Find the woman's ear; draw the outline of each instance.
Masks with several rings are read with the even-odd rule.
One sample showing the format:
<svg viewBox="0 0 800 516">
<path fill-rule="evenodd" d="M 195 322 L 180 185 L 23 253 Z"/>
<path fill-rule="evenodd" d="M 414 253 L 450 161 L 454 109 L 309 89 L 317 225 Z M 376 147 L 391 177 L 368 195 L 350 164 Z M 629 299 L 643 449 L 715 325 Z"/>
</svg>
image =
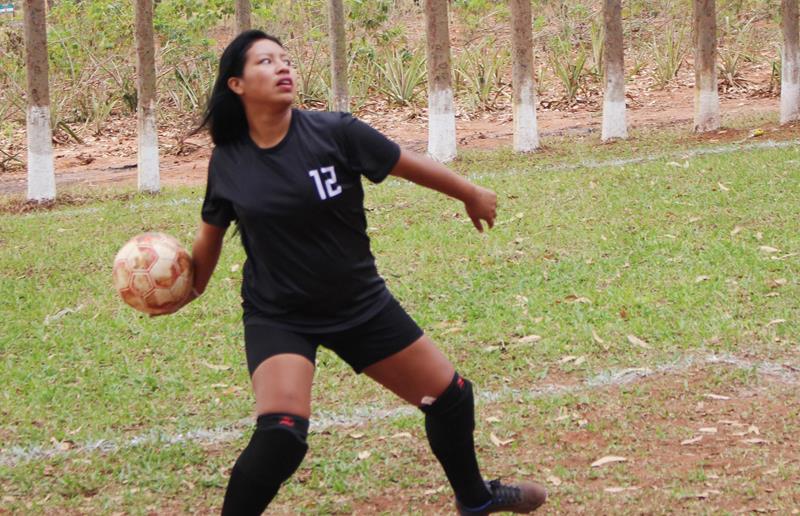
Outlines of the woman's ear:
<svg viewBox="0 0 800 516">
<path fill-rule="evenodd" d="M 238 95 L 242 95 L 243 91 L 242 84 L 241 85 L 242 79 L 238 77 L 230 77 L 227 81 L 228 88 L 233 92 Z"/>
</svg>

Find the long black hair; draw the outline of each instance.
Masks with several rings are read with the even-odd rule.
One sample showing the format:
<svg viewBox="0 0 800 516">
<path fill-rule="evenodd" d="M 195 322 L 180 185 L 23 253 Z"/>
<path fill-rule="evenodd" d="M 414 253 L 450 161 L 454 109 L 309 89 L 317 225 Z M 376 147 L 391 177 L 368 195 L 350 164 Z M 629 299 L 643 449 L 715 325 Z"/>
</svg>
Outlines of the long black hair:
<svg viewBox="0 0 800 516">
<path fill-rule="evenodd" d="M 218 74 L 206 107 L 202 120 L 195 133 L 207 126 L 214 145 L 221 145 L 239 140 L 248 132 L 248 125 L 243 105 L 238 95 L 228 88 L 228 79 L 232 77 L 241 77 L 243 73 L 247 52 L 256 41 L 263 39 L 271 40 L 282 47 L 284 46 L 278 38 L 259 30 L 247 30 L 235 37 L 224 50 L 220 59 Z"/>
</svg>

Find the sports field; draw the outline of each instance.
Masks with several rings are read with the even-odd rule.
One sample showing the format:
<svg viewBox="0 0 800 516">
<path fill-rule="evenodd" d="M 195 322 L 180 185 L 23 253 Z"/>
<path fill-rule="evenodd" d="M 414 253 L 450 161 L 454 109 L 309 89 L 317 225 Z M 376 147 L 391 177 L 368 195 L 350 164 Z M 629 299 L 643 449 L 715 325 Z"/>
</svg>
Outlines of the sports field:
<svg viewBox="0 0 800 516">
<path fill-rule="evenodd" d="M 457 202 L 396 179 L 367 188 L 369 227 L 379 268 L 394 293 L 478 389 L 476 440 L 484 472 L 493 477 L 539 479 L 548 485 L 551 497 L 541 514 L 800 513 L 800 144 L 744 134 L 726 142 L 688 142 L 677 137 L 642 135 L 627 143 L 601 146 L 573 140 L 551 141 L 543 153 L 521 158 L 506 152 L 467 152 L 452 167 L 499 193 L 498 225 L 484 236 L 477 233 Z M 244 359 L 239 299 L 243 250 L 231 234 L 206 295 L 176 315 L 150 319 L 122 304 L 111 287 L 112 256 L 129 237 L 146 230 L 161 230 L 190 245 L 198 219 L 203 186 L 168 189 L 156 197 L 121 189 L 69 190 L 55 207 L 28 210 L 10 197 L 0 203 L 0 514 L 218 513 L 230 467 L 249 437 L 253 405 Z M 349 369 L 329 352 L 318 357 L 309 455 L 271 507 L 276 513 L 449 513 L 452 499 L 445 478 L 427 447 L 421 415 Z"/>
</svg>

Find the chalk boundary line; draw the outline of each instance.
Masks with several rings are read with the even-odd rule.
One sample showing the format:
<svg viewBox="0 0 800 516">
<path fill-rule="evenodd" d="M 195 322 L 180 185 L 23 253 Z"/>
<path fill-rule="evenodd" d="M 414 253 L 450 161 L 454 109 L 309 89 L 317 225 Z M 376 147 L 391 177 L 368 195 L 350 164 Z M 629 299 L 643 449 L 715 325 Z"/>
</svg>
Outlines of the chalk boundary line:
<svg viewBox="0 0 800 516">
<path fill-rule="evenodd" d="M 771 140 L 749 143 L 740 143 L 685 150 L 630 158 L 601 161 L 584 161 L 573 164 L 565 164 L 549 167 L 535 165 L 529 168 L 512 168 L 504 171 L 493 173 L 479 173 L 466 175 L 470 180 L 509 177 L 547 172 L 565 172 L 580 169 L 593 169 L 647 163 L 668 159 L 681 159 L 685 160 L 700 156 L 726 154 L 741 151 L 788 148 L 800 145 L 800 139 L 776 141 Z M 156 201 L 145 201 L 128 205 L 128 209 L 135 210 L 165 206 L 174 206 L 186 204 L 198 204 L 202 203 L 202 198 L 179 198 Z M 31 218 L 53 216 L 67 216 L 98 212 L 105 208 L 93 207 L 87 207 L 68 210 L 58 210 L 24 213 L 22 217 Z M 385 186 L 409 186 L 408 182 L 396 182 Z"/>
<path fill-rule="evenodd" d="M 701 356 L 690 356 L 680 360 L 649 367 L 616 369 L 602 372 L 578 384 L 572 385 L 546 384 L 526 390 L 507 388 L 494 392 L 479 392 L 476 402 L 481 404 L 509 400 L 527 400 L 587 391 L 609 386 L 618 386 L 637 382 L 654 376 L 685 372 L 696 366 L 723 365 L 743 369 L 751 369 L 760 375 L 770 377 L 785 384 L 800 385 L 800 367 L 768 361 L 753 361 L 728 354 L 722 355 L 709 354 Z M 0 449 L 0 466 L 13 467 L 27 462 L 84 453 L 109 453 L 144 445 L 158 444 L 169 445 L 192 442 L 202 445 L 212 445 L 236 440 L 253 428 L 253 419 L 249 417 L 210 429 L 198 429 L 176 434 L 166 434 L 155 429 L 124 441 L 112 439 L 101 439 L 66 449 L 58 445 L 24 447 L 18 446 Z M 310 431 L 316 434 L 332 427 L 346 427 L 413 414 L 419 410 L 409 405 L 390 409 L 356 409 L 341 413 L 325 411 L 316 412 L 312 417 Z"/>
</svg>

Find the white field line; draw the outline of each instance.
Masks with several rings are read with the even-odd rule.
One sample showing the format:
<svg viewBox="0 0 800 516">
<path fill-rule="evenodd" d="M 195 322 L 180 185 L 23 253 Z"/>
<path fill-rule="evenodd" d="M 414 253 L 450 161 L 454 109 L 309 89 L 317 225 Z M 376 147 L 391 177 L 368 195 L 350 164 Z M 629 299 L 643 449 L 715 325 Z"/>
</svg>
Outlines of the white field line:
<svg viewBox="0 0 800 516">
<path fill-rule="evenodd" d="M 768 361 L 753 361 L 729 355 L 694 356 L 648 368 L 631 368 L 605 371 L 577 385 L 546 384 L 524 390 L 507 388 L 494 392 L 478 392 L 477 403 L 482 404 L 511 400 L 527 400 L 593 390 L 608 386 L 617 386 L 636 382 L 655 375 L 685 372 L 695 366 L 723 365 L 741 369 L 750 369 L 761 375 L 768 376 L 783 383 L 800 385 L 800 368 Z M 202 445 L 212 445 L 236 440 L 252 429 L 254 420 L 249 417 L 210 429 L 198 429 L 176 434 L 167 434 L 155 429 L 127 440 L 113 439 L 103 439 L 74 446 L 36 446 L 26 447 L 16 446 L 0 449 L 0 466 L 11 467 L 29 461 L 46 459 L 79 453 L 106 453 L 144 445 L 167 445 L 191 442 Z M 418 410 L 410 405 L 389 409 L 371 408 L 365 407 L 343 412 L 318 411 L 312 417 L 311 432 L 321 432 L 331 427 L 346 427 L 413 414 Z"/>
<path fill-rule="evenodd" d="M 786 148 L 800 145 L 800 140 L 780 141 L 767 140 L 758 142 L 726 145 L 629 158 L 600 161 L 584 161 L 572 164 L 564 164 L 553 166 L 535 166 L 524 168 L 514 168 L 497 172 L 470 174 L 466 177 L 472 180 L 523 175 L 554 171 L 560 172 L 586 168 L 591 169 L 623 166 L 664 160 L 689 159 L 698 156 L 724 154 L 774 148 Z M 126 207 L 133 211 L 150 208 L 188 204 L 198 204 L 202 203 L 202 198 L 180 198 L 176 199 L 145 201 L 131 204 Z M 26 213 L 23 217 L 69 216 L 100 212 L 108 207 L 85 207 L 68 210 L 58 210 Z M 408 181 L 394 181 L 387 186 L 402 187 L 410 186 Z M 531 160 L 535 162 L 535 154 L 530 154 Z"/>
</svg>

